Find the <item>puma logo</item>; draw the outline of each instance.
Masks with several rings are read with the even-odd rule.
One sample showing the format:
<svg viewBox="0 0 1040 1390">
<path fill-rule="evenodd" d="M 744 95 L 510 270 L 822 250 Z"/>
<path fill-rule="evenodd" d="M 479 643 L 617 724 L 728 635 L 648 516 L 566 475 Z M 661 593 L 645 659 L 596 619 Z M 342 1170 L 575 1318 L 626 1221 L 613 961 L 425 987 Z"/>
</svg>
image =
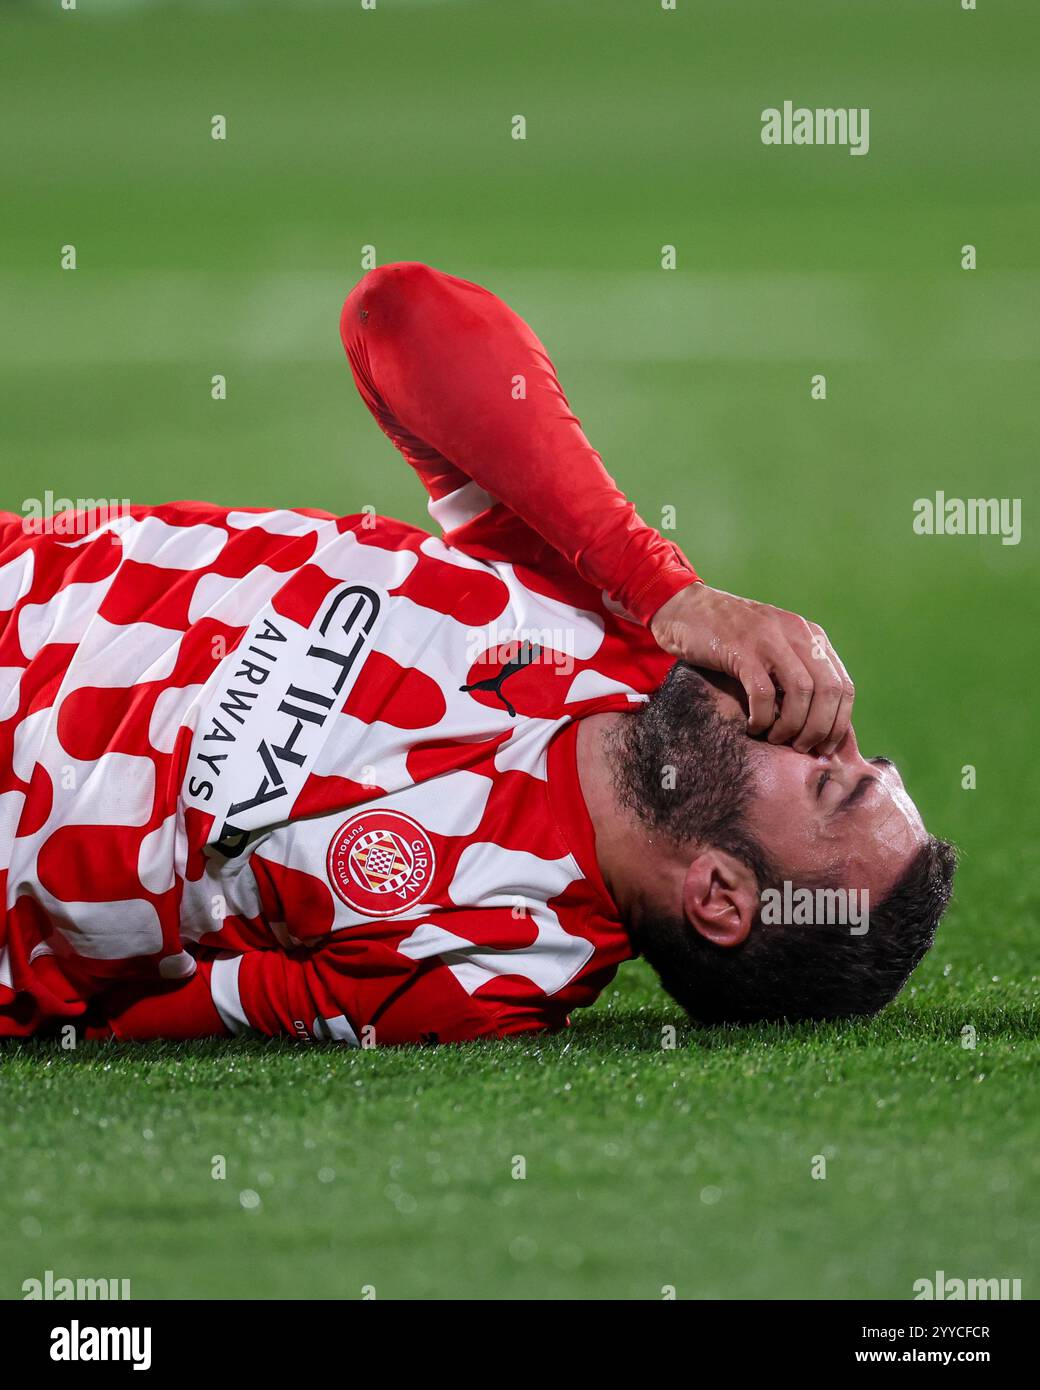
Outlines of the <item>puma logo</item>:
<svg viewBox="0 0 1040 1390">
<path fill-rule="evenodd" d="M 500 688 L 505 680 L 531 664 L 542 649 L 536 645 L 524 642 L 519 647 L 515 658 L 503 664 L 500 670 L 492 677 L 458 687 L 462 692 L 483 691 L 493 693 L 503 704 L 511 718 L 516 718 L 516 710 Z"/>
</svg>

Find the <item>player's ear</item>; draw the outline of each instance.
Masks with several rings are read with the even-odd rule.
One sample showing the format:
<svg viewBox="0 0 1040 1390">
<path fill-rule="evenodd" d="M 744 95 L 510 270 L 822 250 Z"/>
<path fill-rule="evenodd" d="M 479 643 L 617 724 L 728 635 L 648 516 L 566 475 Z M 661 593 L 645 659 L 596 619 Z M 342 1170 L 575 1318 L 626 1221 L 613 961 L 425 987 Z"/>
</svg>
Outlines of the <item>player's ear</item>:
<svg viewBox="0 0 1040 1390">
<path fill-rule="evenodd" d="M 712 848 L 700 851 L 688 866 L 683 887 L 683 909 L 685 917 L 692 927 L 708 940 L 719 946 L 737 946 L 747 938 L 759 907 L 759 894 L 756 876 L 750 868 L 740 860 L 721 850 Z"/>
</svg>

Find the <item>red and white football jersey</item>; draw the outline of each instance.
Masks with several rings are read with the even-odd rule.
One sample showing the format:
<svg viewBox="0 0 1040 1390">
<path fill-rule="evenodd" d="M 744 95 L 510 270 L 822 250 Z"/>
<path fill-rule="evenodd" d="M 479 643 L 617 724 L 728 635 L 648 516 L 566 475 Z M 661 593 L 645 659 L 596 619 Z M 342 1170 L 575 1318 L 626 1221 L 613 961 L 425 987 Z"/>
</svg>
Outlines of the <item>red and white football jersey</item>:
<svg viewBox="0 0 1040 1390">
<path fill-rule="evenodd" d="M 83 535 L 33 534 L 15 517 L 0 526 L 0 1032 L 17 1033 L 81 1012 L 86 999 L 116 997 L 111 1024 L 119 1036 L 180 1036 L 249 1029 L 352 1042 L 447 1041 L 563 1025 L 571 1009 L 594 999 L 632 949 L 600 876 L 575 764 L 576 721 L 587 712 L 627 707 L 660 682 L 670 662 L 647 634 L 513 514 L 469 484 L 430 505 L 448 540 L 374 515 L 239 511 L 192 503 L 134 509 Z"/>
<path fill-rule="evenodd" d="M 628 707 L 659 683 L 670 664 L 644 626 L 665 601 L 698 578 L 681 552 L 643 522 L 607 473 L 570 409 L 544 347 L 526 324 L 487 290 L 425 266 L 403 262 L 367 274 L 345 302 L 340 330 L 356 384 L 373 415 L 423 481 L 443 539 L 380 516 L 231 510 L 191 502 L 136 509 L 110 519 L 61 516 L 39 531 L 0 516 L 0 1035 L 26 1035 L 86 1012 L 118 1036 L 182 1038 L 247 1029 L 356 1042 L 446 1041 L 557 1026 L 600 991 L 631 948 L 600 876 L 576 770 L 576 721 L 591 711 Z"/>
</svg>

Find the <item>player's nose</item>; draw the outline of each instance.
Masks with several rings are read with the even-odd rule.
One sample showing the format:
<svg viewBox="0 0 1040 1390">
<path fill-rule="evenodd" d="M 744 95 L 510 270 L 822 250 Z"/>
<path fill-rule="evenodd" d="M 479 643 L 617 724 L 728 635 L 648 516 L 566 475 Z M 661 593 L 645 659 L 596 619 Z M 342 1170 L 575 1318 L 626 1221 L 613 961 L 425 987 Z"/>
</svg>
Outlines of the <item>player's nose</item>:
<svg viewBox="0 0 1040 1390">
<path fill-rule="evenodd" d="M 832 776 L 848 777 L 857 779 L 862 776 L 871 774 L 872 770 L 871 766 L 860 752 L 854 729 L 850 726 L 848 733 L 834 753 L 827 755 L 818 755 L 818 761 L 830 771 Z"/>
</svg>

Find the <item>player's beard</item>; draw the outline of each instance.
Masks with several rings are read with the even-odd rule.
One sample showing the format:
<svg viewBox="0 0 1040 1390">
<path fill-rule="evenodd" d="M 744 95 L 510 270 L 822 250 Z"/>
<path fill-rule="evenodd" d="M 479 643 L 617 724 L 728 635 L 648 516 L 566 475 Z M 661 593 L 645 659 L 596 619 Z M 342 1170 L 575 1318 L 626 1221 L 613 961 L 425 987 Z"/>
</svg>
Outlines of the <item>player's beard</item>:
<svg viewBox="0 0 1040 1390">
<path fill-rule="evenodd" d="M 640 822 L 678 847 L 715 846 L 735 855 L 755 871 L 760 884 L 776 877 L 768 855 L 746 827 L 746 812 L 752 796 L 751 743 L 741 719 L 725 717 L 719 710 L 712 685 L 693 667 L 678 661 L 648 701 L 617 722 L 607 742 L 616 793 L 621 805 L 633 812 Z"/>
</svg>

